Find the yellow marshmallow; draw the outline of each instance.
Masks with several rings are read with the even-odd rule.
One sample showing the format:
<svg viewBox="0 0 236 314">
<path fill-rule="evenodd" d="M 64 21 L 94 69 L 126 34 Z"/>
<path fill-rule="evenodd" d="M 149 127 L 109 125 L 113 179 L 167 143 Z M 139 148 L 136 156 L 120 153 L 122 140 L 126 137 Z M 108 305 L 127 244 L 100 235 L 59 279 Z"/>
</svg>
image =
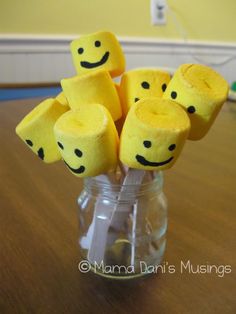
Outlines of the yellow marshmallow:
<svg viewBox="0 0 236 314">
<path fill-rule="evenodd" d="M 120 100 L 120 85 L 118 83 L 114 83 L 115 88 L 119 98 Z"/>
<path fill-rule="evenodd" d="M 64 113 L 70 109 L 66 106 L 62 105 L 56 100 L 52 98 L 45 100 L 33 109 L 29 114 L 25 116 L 23 120 L 17 125 L 16 130 L 17 135 L 31 148 L 33 152 L 39 156 L 43 161 L 47 163 L 51 163 L 61 159 L 61 156 L 56 143 L 53 130 L 54 125 L 58 118 Z"/>
<path fill-rule="evenodd" d="M 213 123 L 223 104 L 227 98 L 228 92 L 228 84 L 223 77 L 212 69 L 206 66 L 198 64 L 184 64 L 178 68 L 170 82 L 163 96 L 164 99 L 172 99 L 182 105 L 188 114 L 191 122 L 191 129 L 189 135 L 189 139 L 194 140 L 198 140 L 205 136 Z"/>
<path fill-rule="evenodd" d="M 154 170 L 158 171 L 164 169 L 170 168 L 176 161 L 182 149 L 189 132 L 190 126 L 190 121 L 185 111 L 177 104 L 170 100 L 164 100 L 160 98 L 146 98 L 135 103 L 131 108 L 127 116 L 122 132 L 120 142 L 120 160 L 127 166 L 138 169 L 150 170 Z"/>
<path fill-rule="evenodd" d="M 102 32 L 98 32 L 91 34 L 82 36 L 78 39 L 71 41 L 71 51 L 74 64 L 78 75 L 85 73 L 91 72 L 93 70 L 102 69 L 108 71 L 112 77 L 118 76 L 124 72 L 125 66 L 125 59 L 120 45 L 114 34 L 104 31 Z"/>
<path fill-rule="evenodd" d="M 68 102 L 65 96 L 64 92 L 60 92 L 56 97 L 55 99 L 60 103 L 65 106 L 69 106 Z"/>
<path fill-rule="evenodd" d="M 118 136 L 112 119 L 110 114 L 104 106 L 97 104 L 83 106 L 76 110 L 70 110 L 59 118 L 55 125 L 54 130 L 55 134 L 62 157 L 70 171 L 77 176 L 80 177 L 96 176 L 100 174 L 105 173 L 116 168 L 118 156 Z"/>
<path fill-rule="evenodd" d="M 120 91 L 122 107 L 124 113 L 127 114 L 127 113 L 132 105 L 139 100 L 148 97 L 161 97 L 167 86 L 170 80 L 170 73 L 161 70 L 155 69 L 142 68 L 144 69 L 137 69 L 129 71 L 123 74 L 120 85 Z"/>
<path fill-rule="evenodd" d="M 61 83 L 63 91 L 70 105 L 71 109 L 76 109 L 83 105 L 87 105 L 97 103 L 104 105 L 108 110 L 111 114 L 114 121 L 118 120 L 121 117 L 122 113 L 120 101 L 114 83 L 111 78 L 108 72 L 100 70 L 101 71 L 94 71 L 90 73 L 62 80 Z"/>
</svg>

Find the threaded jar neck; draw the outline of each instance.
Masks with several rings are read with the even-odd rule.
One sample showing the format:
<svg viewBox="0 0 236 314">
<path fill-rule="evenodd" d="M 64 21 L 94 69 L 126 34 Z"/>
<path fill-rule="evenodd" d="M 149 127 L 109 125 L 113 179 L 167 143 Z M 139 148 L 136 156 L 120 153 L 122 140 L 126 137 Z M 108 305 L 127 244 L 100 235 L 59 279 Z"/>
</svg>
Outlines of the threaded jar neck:
<svg viewBox="0 0 236 314">
<path fill-rule="evenodd" d="M 133 176 L 137 176 L 131 184 L 126 184 L 125 179 L 123 184 L 116 183 L 107 176 L 105 175 L 94 177 L 86 178 L 84 181 L 84 188 L 87 193 L 94 197 L 100 196 L 107 199 L 115 201 L 119 200 L 122 201 L 129 201 L 142 196 L 153 193 L 158 194 L 162 192 L 163 182 L 163 176 L 162 172 L 158 172 L 154 173 L 149 171 L 136 170 Z M 140 173 L 137 172 L 140 171 Z"/>
</svg>

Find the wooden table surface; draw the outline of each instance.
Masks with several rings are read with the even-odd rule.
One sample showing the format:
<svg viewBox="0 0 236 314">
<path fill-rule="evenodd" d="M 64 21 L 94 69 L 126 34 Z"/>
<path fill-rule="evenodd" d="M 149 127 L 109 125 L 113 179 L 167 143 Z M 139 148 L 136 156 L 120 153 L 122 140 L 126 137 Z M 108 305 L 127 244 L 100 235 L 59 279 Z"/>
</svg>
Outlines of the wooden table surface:
<svg viewBox="0 0 236 314">
<path fill-rule="evenodd" d="M 236 227 L 236 103 L 226 103 L 209 134 L 199 142 L 188 142 L 181 157 L 173 169 L 166 171 L 164 189 L 169 201 L 169 222 L 167 247 L 163 264 L 174 265 L 176 271 L 172 274 L 167 271 L 160 272 L 143 279 L 128 281 L 113 281 L 99 277 L 91 273 L 84 274 L 78 271 L 79 254 L 77 244 L 78 228 L 76 199 L 82 189 L 82 181 L 71 175 L 62 162 L 49 165 L 43 164 L 16 136 L 14 130 L 16 125 L 33 106 L 39 103 L 39 99 L 0 103 L 0 213 L 1 249 L 0 253 L 1 275 L 1 292 L 0 313 L 153 313 L 236 313 L 236 239 L 235 235 Z M 194 273 L 199 265 L 216 265 L 218 273 L 214 272 L 204 274 Z M 181 262 L 185 263 L 189 260 L 192 267 L 191 272 L 181 271 Z M 221 271 L 231 271 L 223 276 Z"/>
</svg>

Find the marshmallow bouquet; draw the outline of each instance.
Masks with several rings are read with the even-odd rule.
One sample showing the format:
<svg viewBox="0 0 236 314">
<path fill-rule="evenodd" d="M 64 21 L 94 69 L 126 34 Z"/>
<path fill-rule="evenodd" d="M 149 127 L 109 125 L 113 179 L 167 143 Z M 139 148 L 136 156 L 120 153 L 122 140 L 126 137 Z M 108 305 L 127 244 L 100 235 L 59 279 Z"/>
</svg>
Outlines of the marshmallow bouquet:
<svg viewBox="0 0 236 314">
<path fill-rule="evenodd" d="M 118 40 L 112 33 L 104 31 L 82 36 L 78 39 L 72 41 L 70 48 L 77 75 L 73 77 L 61 80 L 62 92 L 55 98 L 46 99 L 34 108 L 16 127 L 16 133 L 34 153 L 46 163 L 51 163 L 61 160 L 72 174 L 81 178 L 91 177 L 102 178 L 106 177 L 106 181 L 111 184 L 118 184 L 122 185 L 120 197 L 125 189 L 125 185 L 142 183 L 147 172 L 165 170 L 172 167 L 178 159 L 187 140 L 199 140 L 207 134 L 228 95 L 228 85 L 224 78 L 212 69 L 206 66 L 198 64 L 183 64 L 177 69 L 172 78 L 169 73 L 160 69 L 150 68 L 133 69 L 125 72 L 125 58 Z M 113 223 L 117 226 L 114 213 L 119 209 L 113 208 L 112 222 L 109 218 L 106 227 L 100 225 L 100 242 L 96 244 L 96 238 L 89 245 L 89 259 L 97 262 L 103 258 L 104 243 L 109 226 Z M 97 234 L 96 223 L 96 214 L 103 209 L 99 203 L 95 212 L 92 230 Z M 121 76 L 120 83 L 114 83 L 113 78 Z M 99 254 L 96 254 L 96 249 L 99 245 Z M 118 181 L 117 172 L 121 174 Z"/>
</svg>

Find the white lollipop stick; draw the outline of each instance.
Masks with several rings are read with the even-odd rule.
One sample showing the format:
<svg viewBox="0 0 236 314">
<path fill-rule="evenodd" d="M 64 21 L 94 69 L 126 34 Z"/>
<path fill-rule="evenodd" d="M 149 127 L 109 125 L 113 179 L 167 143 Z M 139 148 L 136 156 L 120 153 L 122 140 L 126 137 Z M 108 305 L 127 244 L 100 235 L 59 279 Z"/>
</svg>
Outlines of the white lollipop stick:
<svg viewBox="0 0 236 314">
<path fill-rule="evenodd" d="M 109 229 L 113 228 L 115 232 L 111 233 L 110 234 L 108 230 L 108 233 L 107 245 L 114 243 L 118 236 L 119 232 L 124 232 L 125 234 L 126 225 L 125 225 L 131 213 L 132 213 L 132 223 L 131 246 L 131 265 L 135 266 L 134 265 L 135 259 L 135 251 L 136 227 L 138 211 L 138 205 L 139 201 L 137 197 L 137 194 L 139 191 L 141 183 L 146 181 L 148 182 L 153 180 L 153 171 L 148 171 L 138 170 L 129 168 L 127 174 L 123 183 L 121 191 L 118 200 L 119 200 L 117 205 L 112 213 L 111 222 Z M 133 186 L 131 191 L 127 191 L 127 190 L 127 186 Z M 121 203 L 126 200 L 128 200 L 130 204 Z M 127 192 L 130 194 L 127 196 Z"/>
<path fill-rule="evenodd" d="M 95 262 L 100 263 L 103 261 L 106 245 L 107 237 L 107 233 L 110 223 L 111 216 L 112 214 L 113 208 L 109 200 L 99 199 L 96 202 L 93 220 L 90 226 L 86 237 L 87 241 L 82 240 L 81 244 L 86 244 L 86 248 L 90 248 L 89 249 L 87 257 L 90 262 L 95 263 Z M 108 173 L 110 174 L 98 176 L 96 179 L 99 181 L 110 184 L 114 184 L 118 185 L 119 183 L 116 181 L 121 178 L 117 178 L 116 173 Z M 120 176 L 123 177 L 123 170 L 120 166 Z M 113 198 L 115 199 L 115 195 Z"/>
<path fill-rule="evenodd" d="M 132 209 L 132 205 L 129 205 L 135 202 L 137 192 L 138 192 L 141 183 L 145 174 L 145 171 L 142 171 L 133 169 L 129 169 L 127 174 L 123 182 L 123 184 L 117 200 L 117 204 L 114 208 L 109 201 L 106 204 L 105 200 L 97 203 L 94 216 L 95 221 L 93 229 L 94 230 L 90 247 L 88 254 L 88 260 L 93 263 L 97 263 L 99 264 L 103 261 L 105 252 L 107 245 L 112 245 L 117 238 L 119 231 L 124 230 L 125 228 L 125 223 L 127 220 Z M 137 187 L 132 193 L 129 192 L 127 187 L 131 185 Z M 109 234 L 109 229 L 114 229 L 116 232 Z M 129 204 L 124 203 L 128 198 Z"/>
</svg>

